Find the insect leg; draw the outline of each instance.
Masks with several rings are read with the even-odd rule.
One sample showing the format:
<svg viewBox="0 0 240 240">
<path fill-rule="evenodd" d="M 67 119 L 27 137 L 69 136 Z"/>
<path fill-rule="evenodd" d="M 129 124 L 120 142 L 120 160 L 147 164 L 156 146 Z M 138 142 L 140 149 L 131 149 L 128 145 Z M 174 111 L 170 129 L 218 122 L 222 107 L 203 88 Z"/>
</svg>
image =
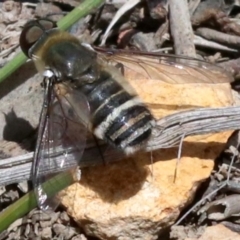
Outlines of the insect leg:
<svg viewBox="0 0 240 240">
<path fill-rule="evenodd" d="M 177 172 L 181 157 L 182 151 L 183 143 L 185 136 L 185 134 L 183 134 L 181 138 L 181 139 L 178 149 L 178 154 L 177 158 L 176 165 L 174 172 L 174 176 L 173 183 L 177 182 L 176 181 L 177 176 Z"/>
<path fill-rule="evenodd" d="M 121 63 L 116 63 L 116 65 L 114 65 L 120 72 L 124 77 L 124 65 Z"/>
<path fill-rule="evenodd" d="M 100 156 L 104 165 L 106 165 L 106 162 L 104 158 L 103 153 L 100 146 L 98 142 L 98 140 L 94 134 L 92 134 L 93 137 L 97 147 L 99 151 Z"/>
<path fill-rule="evenodd" d="M 43 143 L 44 134 L 48 120 L 48 115 L 49 107 L 51 100 L 52 81 L 53 80 L 44 78 L 43 84 L 45 85 L 44 98 L 44 100 L 42 110 L 40 116 L 40 121 L 37 139 L 36 146 L 33 159 L 32 175 L 33 183 L 33 187 L 37 193 L 38 190 L 36 188 L 38 187 L 38 183 L 36 179 L 37 174 L 38 176 L 39 170 L 39 166 L 40 162 L 39 161 L 41 152 L 40 152 L 42 141 Z"/>
</svg>

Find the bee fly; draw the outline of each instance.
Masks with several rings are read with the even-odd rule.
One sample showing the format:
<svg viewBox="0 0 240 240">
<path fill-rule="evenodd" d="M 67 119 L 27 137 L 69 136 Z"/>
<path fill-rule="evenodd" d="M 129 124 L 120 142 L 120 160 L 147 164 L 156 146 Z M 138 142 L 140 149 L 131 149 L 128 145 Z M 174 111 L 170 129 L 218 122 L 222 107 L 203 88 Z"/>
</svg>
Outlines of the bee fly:
<svg viewBox="0 0 240 240">
<path fill-rule="evenodd" d="M 49 20 L 38 20 L 28 23 L 25 27 L 20 38 L 20 44 L 25 54 L 34 60 L 37 68 L 43 75 L 50 74 L 55 77 L 55 83 L 63 83 L 85 95 L 90 107 L 90 117 L 88 127 L 98 138 L 105 140 L 110 144 L 122 150 L 127 154 L 133 153 L 140 149 L 141 147 L 151 135 L 151 130 L 155 123 L 154 119 L 150 112 L 138 97 L 126 80 L 118 74 L 116 68 L 114 73 L 97 59 L 96 53 L 81 45 L 78 39 L 66 32 L 62 32 L 54 26 L 54 23 Z M 30 39 L 29 35 L 33 31 L 38 32 L 39 36 L 35 35 L 36 39 Z"/>
<path fill-rule="evenodd" d="M 77 166 L 84 150 L 87 129 L 97 137 L 128 154 L 131 154 L 143 148 L 150 136 L 156 121 L 145 105 L 139 98 L 134 90 L 115 67 L 110 66 L 109 62 L 122 64 L 127 67 L 132 63 L 132 70 L 151 78 L 159 79 L 169 83 L 181 83 L 204 82 L 208 83 L 229 82 L 229 76 L 221 69 L 213 65 L 193 59 L 185 59 L 181 65 L 175 56 L 163 56 L 159 54 L 134 52 L 96 50 L 92 50 L 81 44 L 77 38 L 58 29 L 55 23 L 47 19 L 29 21 L 24 27 L 20 37 L 20 45 L 22 50 L 29 58 L 33 60 L 38 71 L 43 74 L 45 87 L 44 102 L 40 120 L 37 144 L 34 157 L 33 178 L 34 185 L 40 207 L 51 205 L 45 201 L 48 197 L 41 186 L 44 178 L 39 172 L 47 166 L 47 162 L 55 161 L 55 166 L 62 170 L 69 168 L 67 163 L 71 162 L 70 167 Z M 64 150 L 60 160 L 56 161 L 55 149 L 60 147 Z M 72 156 L 71 149 L 75 149 Z M 183 74 L 184 79 L 178 76 Z"/>
</svg>

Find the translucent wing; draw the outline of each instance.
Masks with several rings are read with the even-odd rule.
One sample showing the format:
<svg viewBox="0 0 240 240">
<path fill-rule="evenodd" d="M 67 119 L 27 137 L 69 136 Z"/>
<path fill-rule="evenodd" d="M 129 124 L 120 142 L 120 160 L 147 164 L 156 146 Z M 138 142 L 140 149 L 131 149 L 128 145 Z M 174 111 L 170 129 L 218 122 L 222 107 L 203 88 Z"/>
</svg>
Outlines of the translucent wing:
<svg viewBox="0 0 240 240">
<path fill-rule="evenodd" d="M 50 91 L 52 95 L 50 99 L 50 103 L 48 104 L 46 118 L 41 120 L 40 127 L 43 123 L 43 134 L 39 131 L 40 144 L 38 150 L 37 148 L 38 153 L 35 153 L 34 162 L 33 181 L 36 195 L 39 207 L 45 210 L 50 208 L 55 209 L 58 205 L 59 202 L 56 196 L 58 191 L 57 189 L 62 190 L 62 181 L 64 178 L 64 185 L 71 184 L 75 181 L 73 174 L 77 172 L 76 171 L 78 164 L 81 159 L 86 142 L 87 128 L 87 121 L 89 114 L 89 106 L 85 96 L 76 90 L 70 90 L 63 96 L 57 96 L 52 89 Z M 63 174 L 59 175 L 59 172 L 64 172 Z M 79 109 L 74 109 L 75 106 Z"/>
<path fill-rule="evenodd" d="M 197 59 L 174 55 L 144 52 L 133 51 L 115 50 L 111 50 L 100 48 L 95 48 L 100 58 L 114 65 L 121 63 L 124 67 L 124 71 L 128 70 L 136 73 L 135 78 L 157 79 L 158 80 L 173 84 L 192 83 L 223 83 L 232 82 L 233 78 L 230 73 L 229 73 L 222 68 L 214 64 L 203 61 Z"/>
</svg>

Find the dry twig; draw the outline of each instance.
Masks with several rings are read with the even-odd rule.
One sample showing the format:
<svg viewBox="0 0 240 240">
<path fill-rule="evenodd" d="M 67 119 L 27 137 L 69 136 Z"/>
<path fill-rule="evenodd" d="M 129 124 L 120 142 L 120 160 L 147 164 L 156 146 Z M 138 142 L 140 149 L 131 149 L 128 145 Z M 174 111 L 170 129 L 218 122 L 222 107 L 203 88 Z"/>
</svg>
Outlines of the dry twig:
<svg viewBox="0 0 240 240">
<path fill-rule="evenodd" d="M 215 108 L 191 110 L 170 115 L 163 118 L 157 121 L 157 126 L 152 137 L 149 142 L 147 147 L 147 151 L 150 151 L 163 148 L 167 148 L 175 146 L 179 143 L 183 135 L 187 136 L 204 134 L 218 132 L 222 131 L 239 129 L 240 115 L 240 107 L 227 107 L 223 108 Z M 0 161 L 0 185 L 6 185 L 12 183 L 30 179 L 30 173 L 33 153 L 28 154 L 18 157 L 10 158 Z M 91 142 L 85 151 L 84 155 L 81 160 L 80 167 L 95 165 L 103 162 L 99 154 L 99 150 L 97 147 L 93 147 Z M 110 148 L 107 148 L 104 155 L 104 160 L 107 162 L 121 160 L 124 156 Z M 44 169 L 43 175 L 44 173 L 57 171 L 52 165 L 52 168 Z M 59 159 L 61 157 L 61 152 L 58 152 Z M 92 156 L 95 156 L 94 160 Z"/>
<path fill-rule="evenodd" d="M 195 49 L 193 41 L 193 33 L 191 24 L 190 19 L 187 2 L 186 0 L 182 0 L 174 1 L 176 0 L 171 0 L 169 1 L 170 7 L 170 26 L 171 32 L 174 42 L 175 53 L 179 55 L 185 55 L 191 57 L 196 57 Z"/>
<path fill-rule="evenodd" d="M 239 48 L 240 43 L 240 38 L 239 36 L 235 36 L 224 33 L 208 28 L 198 28 L 195 33 L 209 40 L 213 41 L 226 45 Z"/>
</svg>

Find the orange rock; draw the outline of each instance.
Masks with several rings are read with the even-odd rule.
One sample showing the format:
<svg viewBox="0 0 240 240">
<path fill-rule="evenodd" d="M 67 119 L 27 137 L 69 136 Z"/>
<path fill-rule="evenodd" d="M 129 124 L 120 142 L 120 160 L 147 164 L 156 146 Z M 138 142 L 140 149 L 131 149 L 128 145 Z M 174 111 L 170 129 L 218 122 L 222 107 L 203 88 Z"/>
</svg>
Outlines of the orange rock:
<svg viewBox="0 0 240 240">
<path fill-rule="evenodd" d="M 199 184 L 209 176 L 213 167 L 213 161 L 223 148 L 230 132 L 189 138 L 184 141 L 180 164 L 178 168 L 176 181 L 174 183 L 174 174 L 178 149 L 177 148 L 157 150 L 152 153 L 152 160 L 150 153 L 141 153 L 110 165 L 82 169 L 82 176 L 80 182 L 69 187 L 62 198 L 62 202 L 68 212 L 83 229 L 90 235 L 96 236 L 102 239 L 157 239 L 159 233 L 174 223 L 180 212 L 186 205 L 190 203 Z M 231 90 L 228 84 L 216 84 L 212 85 L 202 84 L 180 84 L 176 85 L 164 84 L 156 80 L 132 80 L 131 83 L 143 100 L 148 103 L 156 118 L 160 118 L 173 112 L 182 110 L 182 104 L 187 108 L 218 106 L 228 106 L 232 104 Z"/>
</svg>

